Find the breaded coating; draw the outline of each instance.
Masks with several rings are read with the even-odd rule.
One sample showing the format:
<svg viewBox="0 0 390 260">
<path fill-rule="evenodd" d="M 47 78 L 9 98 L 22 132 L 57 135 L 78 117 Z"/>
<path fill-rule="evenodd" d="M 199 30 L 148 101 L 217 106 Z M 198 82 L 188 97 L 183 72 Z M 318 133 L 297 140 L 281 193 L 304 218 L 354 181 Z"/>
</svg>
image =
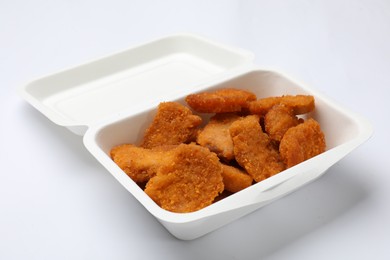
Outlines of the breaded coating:
<svg viewBox="0 0 390 260">
<path fill-rule="evenodd" d="M 148 148 L 164 145 L 177 145 L 181 143 L 185 143 L 191 141 L 198 126 L 202 123 L 202 119 L 198 115 L 193 115 L 190 109 L 176 102 L 161 102 L 158 107 L 157 113 L 148 129 L 145 132 L 144 138 L 141 147 Z"/>
<path fill-rule="evenodd" d="M 224 186 L 227 191 L 234 193 L 246 188 L 252 185 L 253 179 L 252 177 L 245 172 L 235 167 L 224 164 L 222 164 L 222 174 Z"/>
<path fill-rule="evenodd" d="M 211 117 L 209 122 L 200 132 L 197 137 L 197 143 L 207 148 L 211 151 L 216 153 L 221 159 L 228 161 L 232 160 L 234 157 L 233 146 L 233 142 L 229 130 L 231 124 L 240 118 L 238 115 L 231 113 L 225 113 L 221 114 L 216 114 L 215 116 Z"/>
<path fill-rule="evenodd" d="M 251 92 L 239 89 L 229 88 L 221 89 L 211 92 L 203 92 L 201 93 L 188 95 L 185 100 L 190 107 L 196 111 L 202 113 L 220 113 L 235 112 L 239 112 L 243 109 L 247 109 L 250 101 L 256 101 L 256 95 Z"/>
<path fill-rule="evenodd" d="M 161 147 L 154 149 L 147 149 L 135 146 L 131 144 L 123 144 L 125 145 L 120 145 L 113 148 L 110 153 L 111 157 L 116 164 L 133 180 L 138 183 L 142 183 L 147 181 L 156 174 L 158 169 L 163 165 L 169 163 L 171 155 L 170 152 L 174 147 L 170 146 Z"/>
<path fill-rule="evenodd" d="M 197 211 L 211 204 L 214 200 L 224 189 L 221 172 L 222 172 L 222 167 L 216 154 L 211 152 L 206 148 L 193 144 L 180 144 L 174 151 L 174 155 L 169 164 L 164 166 L 160 167 L 156 175 L 150 179 L 146 186 L 145 191 L 159 206 L 169 211 L 181 213 Z"/>
<path fill-rule="evenodd" d="M 280 141 L 285 133 L 289 128 L 297 125 L 301 122 L 303 122 L 303 120 L 298 119 L 294 113 L 292 108 L 287 106 L 282 103 L 274 106 L 265 114 L 264 121 L 265 129 L 271 139 L 280 142 Z"/>
<path fill-rule="evenodd" d="M 285 163 L 288 168 L 324 152 L 326 148 L 325 137 L 322 131 L 321 131 L 319 123 L 313 119 L 310 118 L 303 123 L 289 129 L 285 134 L 281 140 L 279 150 L 282 157 Z"/>
<path fill-rule="evenodd" d="M 185 99 L 190 108 L 177 102 L 161 102 L 152 121 L 145 131 L 140 145 L 124 144 L 111 148 L 110 155 L 113 160 L 157 205 L 166 210 L 177 213 L 187 213 L 199 210 L 246 188 L 325 151 L 326 147 L 324 134 L 321 130 L 318 122 L 310 118 L 311 114 L 300 116 L 315 110 L 315 98 L 310 95 L 288 95 L 263 98 L 257 100 L 254 93 L 240 89 L 226 88 L 189 95 Z M 202 118 L 191 111 L 213 114 L 204 115 L 205 121 L 202 125 Z"/>
<path fill-rule="evenodd" d="M 271 97 L 263 98 L 249 103 L 249 111 L 254 114 L 258 114 L 263 115 L 267 113 L 272 107 L 279 104 L 283 104 L 293 109 L 293 113 L 296 115 L 304 114 L 314 110 L 315 106 L 315 101 L 313 96 L 309 95 L 294 95 L 296 96 L 288 95 L 283 95 L 285 96 Z"/>
<path fill-rule="evenodd" d="M 273 145 L 267 134 L 263 133 L 262 129 L 259 123 L 259 117 L 255 115 L 251 115 L 236 121 L 230 126 L 230 132 L 233 140 L 235 159 L 253 178 L 257 183 L 267 178 L 280 172 L 285 169 L 285 167 L 277 149 Z"/>
</svg>

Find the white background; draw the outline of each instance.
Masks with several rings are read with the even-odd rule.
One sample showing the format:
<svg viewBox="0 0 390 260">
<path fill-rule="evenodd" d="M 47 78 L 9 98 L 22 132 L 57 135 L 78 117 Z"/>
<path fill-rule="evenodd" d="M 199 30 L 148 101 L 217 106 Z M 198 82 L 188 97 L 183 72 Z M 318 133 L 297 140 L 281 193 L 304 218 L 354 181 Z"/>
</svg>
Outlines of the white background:
<svg viewBox="0 0 390 260">
<path fill-rule="evenodd" d="M 54 1 L 44 0 L 38 1 L 0 0 L 0 259 L 262 259 L 390 259 L 390 186 L 389 147 L 390 73 L 390 2 L 385 0 L 325 1 L 171 1 L 96 1 Z M 255 54 L 257 64 L 277 67 L 329 96 L 346 107 L 368 118 L 374 126 L 375 132 L 372 138 L 334 166 L 319 180 L 280 200 L 197 240 L 181 241 L 171 236 L 84 148 L 81 138 L 52 123 L 18 96 L 16 92 L 17 87 L 35 78 L 147 41 L 176 32 L 196 33 L 222 43 L 247 49 Z"/>
</svg>

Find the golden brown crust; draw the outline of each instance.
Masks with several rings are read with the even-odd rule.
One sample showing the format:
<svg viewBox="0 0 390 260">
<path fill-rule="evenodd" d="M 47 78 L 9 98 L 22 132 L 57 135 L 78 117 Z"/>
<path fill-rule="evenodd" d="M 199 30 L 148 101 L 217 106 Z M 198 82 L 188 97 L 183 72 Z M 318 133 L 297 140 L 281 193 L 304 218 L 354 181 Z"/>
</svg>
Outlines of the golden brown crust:
<svg viewBox="0 0 390 260">
<path fill-rule="evenodd" d="M 279 104 L 272 107 L 266 114 L 264 118 L 265 129 L 271 139 L 280 142 L 280 141 L 287 130 L 291 127 L 298 125 L 301 121 L 297 118 L 293 112 L 293 109 L 283 104 Z"/>
<path fill-rule="evenodd" d="M 145 132 L 144 138 L 141 146 L 145 148 L 150 148 L 163 145 L 177 145 L 181 143 L 185 143 L 191 141 L 198 126 L 202 123 L 202 119 L 198 115 L 193 115 L 190 109 L 176 102 L 162 102 L 158 107 L 157 113 L 148 129 Z"/>
<path fill-rule="evenodd" d="M 227 191 L 234 193 L 244 189 L 252 185 L 253 179 L 253 178 L 244 171 L 239 169 L 235 167 L 224 164 L 222 164 L 222 174 L 224 186 Z"/>
<path fill-rule="evenodd" d="M 314 97 L 305 95 L 270 97 L 257 100 L 253 93 L 237 89 L 221 89 L 213 92 L 190 95 L 185 98 L 189 105 L 199 112 L 216 113 L 202 129 L 198 128 L 202 121 L 200 117 L 193 114 L 190 109 L 176 102 L 161 102 L 153 121 L 145 133 L 143 141 L 140 147 L 130 144 L 119 145 L 111 149 L 110 154 L 115 163 L 131 178 L 162 208 L 174 212 L 182 213 L 196 211 L 230 195 L 265 179 L 318 154 L 325 150 L 325 139 L 318 123 L 311 118 L 304 122 L 295 115 L 311 112 L 314 108 Z"/>
<path fill-rule="evenodd" d="M 249 111 L 253 114 L 258 114 L 263 115 L 267 113 L 272 107 L 279 104 L 283 104 L 293 109 L 293 113 L 296 115 L 304 114 L 313 111 L 315 107 L 315 101 L 313 96 L 309 95 L 294 95 L 296 96 L 288 95 L 283 95 L 285 96 L 271 97 L 263 98 L 249 103 Z"/>
<path fill-rule="evenodd" d="M 231 124 L 240 118 L 238 115 L 230 113 L 224 114 L 218 114 L 212 117 L 209 122 L 199 133 L 197 137 L 197 143 L 207 148 L 211 151 L 216 153 L 221 159 L 228 161 L 232 160 L 234 157 L 233 146 L 233 142 L 229 130 Z"/>
<path fill-rule="evenodd" d="M 133 180 L 138 183 L 142 183 L 147 181 L 156 174 L 158 169 L 163 165 L 168 163 L 170 159 L 170 151 L 174 148 L 170 146 L 160 147 L 157 149 L 147 149 L 135 146 L 131 144 L 123 144 L 125 145 L 120 145 L 113 148 L 110 153 L 111 157 L 116 164 Z"/>
<path fill-rule="evenodd" d="M 322 131 L 318 122 L 313 119 L 309 119 L 303 123 L 291 128 L 286 132 L 281 141 L 279 149 L 281 156 L 285 163 L 288 168 L 313 157 L 325 151 L 326 146 L 325 141 L 325 137 Z"/>
<path fill-rule="evenodd" d="M 256 100 L 256 95 L 251 92 L 239 89 L 229 88 L 221 89 L 211 92 L 203 92 L 201 93 L 188 95 L 185 100 L 190 107 L 196 111 L 200 113 L 217 113 L 240 112 L 243 108 L 247 108 L 249 103 L 248 102 Z"/>
<path fill-rule="evenodd" d="M 251 115 L 240 120 L 236 121 L 231 125 L 230 130 L 234 146 L 234 152 L 236 160 L 253 178 L 257 182 L 261 181 L 285 169 L 285 167 L 281 159 L 278 150 L 276 150 L 267 134 L 263 133 L 259 123 L 259 117 L 255 115 Z"/>
<path fill-rule="evenodd" d="M 155 176 L 149 180 L 146 186 L 145 191 L 158 205 L 167 210 L 174 212 L 192 212 L 203 208 L 211 204 L 218 195 L 222 192 L 224 188 L 221 174 L 222 168 L 217 156 L 206 148 L 192 144 L 180 144 L 174 151 L 174 155 L 169 164 L 160 168 Z"/>
</svg>

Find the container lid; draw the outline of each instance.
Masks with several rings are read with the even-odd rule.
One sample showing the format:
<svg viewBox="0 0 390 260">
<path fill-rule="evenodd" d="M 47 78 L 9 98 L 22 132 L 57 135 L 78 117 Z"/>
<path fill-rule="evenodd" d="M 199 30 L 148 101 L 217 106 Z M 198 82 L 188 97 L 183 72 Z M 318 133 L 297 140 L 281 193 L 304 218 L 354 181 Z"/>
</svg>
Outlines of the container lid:
<svg viewBox="0 0 390 260">
<path fill-rule="evenodd" d="M 22 87 L 21 93 L 24 98 L 56 124 L 65 126 L 77 134 L 83 135 L 87 127 L 114 114 L 160 100 L 161 101 L 170 94 L 190 89 L 199 84 L 225 74 L 229 71 L 236 70 L 252 63 L 254 58 L 252 53 L 239 49 L 218 44 L 197 36 L 186 34 L 180 34 L 166 37 L 108 56 L 33 81 Z"/>
</svg>

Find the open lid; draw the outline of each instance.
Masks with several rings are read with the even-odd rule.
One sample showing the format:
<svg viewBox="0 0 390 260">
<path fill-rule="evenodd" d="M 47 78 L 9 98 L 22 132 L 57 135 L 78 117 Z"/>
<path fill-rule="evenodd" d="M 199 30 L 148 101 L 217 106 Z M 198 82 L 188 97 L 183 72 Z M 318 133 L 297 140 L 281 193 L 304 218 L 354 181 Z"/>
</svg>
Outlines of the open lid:
<svg viewBox="0 0 390 260">
<path fill-rule="evenodd" d="M 239 69 L 253 63 L 254 55 L 246 51 L 221 45 L 194 35 L 182 34 L 166 37 L 72 68 L 35 80 L 22 87 L 21 94 L 26 100 L 55 123 L 67 127 L 77 134 L 83 135 L 89 126 L 101 120 L 111 116 L 158 100 L 161 101 L 170 94 L 192 88 L 196 85 L 223 75 L 230 71 Z"/>
</svg>

